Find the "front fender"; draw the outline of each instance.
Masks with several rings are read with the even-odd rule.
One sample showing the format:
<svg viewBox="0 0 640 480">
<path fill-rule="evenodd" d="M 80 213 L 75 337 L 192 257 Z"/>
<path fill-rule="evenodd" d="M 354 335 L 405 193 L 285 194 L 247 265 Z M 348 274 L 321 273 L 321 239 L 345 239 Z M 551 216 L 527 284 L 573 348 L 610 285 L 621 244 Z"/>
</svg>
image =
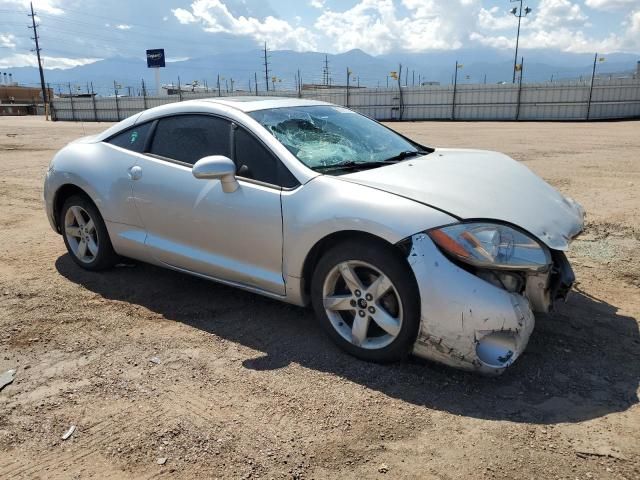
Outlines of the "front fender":
<svg viewBox="0 0 640 480">
<path fill-rule="evenodd" d="M 394 244 L 420 231 L 454 222 L 456 219 L 442 212 L 414 201 L 389 193 L 358 184 L 344 182 L 328 176 L 319 176 L 302 186 L 292 191 L 282 191 L 283 233 L 283 271 L 286 276 L 301 278 L 306 257 L 314 245 L 328 235 L 342 231 L 356 231 L 371 234 Z"/>
</svg>

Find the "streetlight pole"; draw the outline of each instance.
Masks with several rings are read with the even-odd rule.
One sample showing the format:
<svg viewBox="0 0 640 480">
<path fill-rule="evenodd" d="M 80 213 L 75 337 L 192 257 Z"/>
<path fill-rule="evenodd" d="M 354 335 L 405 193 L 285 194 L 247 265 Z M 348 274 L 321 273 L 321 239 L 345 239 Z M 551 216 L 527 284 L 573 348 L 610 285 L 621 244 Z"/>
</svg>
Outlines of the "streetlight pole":
<svg viewBox="0 0 640 480">
<path fill-rule="evenodd" d="M 455 103 L 456 97 L 457 83 L 458 69 L 463 67 L 463 65 L 458 63 L 457 59 L 456 61 L 454 77 L 453 93 L 452 100 L 452 104 L 451 119 L 455 121 Z"/>
<path fill-rule="evenodd" d="M 521 24 L 521 19 L 529 14 L 533 10 L 528 7 L 523 7 L 523 0 L 509 0 L 512 2 L 519 2 L 519 7 L 513 7 L 510 11 L 514 16 L 518 18 L 518 22 L 516 44 L 514 59 L 513 74 L 513 78 L 512 83 L 516 84 L 515 83 L 516 75 L 516 69 L 518 54 L 519 43 L 519 39 Z"/>
</svg>

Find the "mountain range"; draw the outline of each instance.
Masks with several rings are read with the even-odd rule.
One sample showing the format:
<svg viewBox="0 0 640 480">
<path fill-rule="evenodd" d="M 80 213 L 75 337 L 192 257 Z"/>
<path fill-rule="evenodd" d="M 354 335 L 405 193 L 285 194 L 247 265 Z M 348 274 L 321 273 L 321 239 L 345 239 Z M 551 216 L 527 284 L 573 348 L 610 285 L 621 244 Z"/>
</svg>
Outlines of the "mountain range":
<svg viewBox="0 0 640 480">
<path fill-rule="evenodd" d="M 402 84 L 417 85 L 419 80 L 446 83 L 452 82 L 456 61 L 463 65 L 458 71 L 458 83 L 493 83 L 512 80 L 513 64 L 513 52 L 503 50 L 469 49 L 412 54 L 403 53 L 372 56 L 358 49 L 339 54 L 327 54 L 316 52 L 300 52 L 285 50 L 268 52 L 270 90 L 273 86 L 272 77 L 277 77 L 275 89 L 294 88 L 298 69 L 303 83 L 321 83 L 325 81 L 324 68 L 326 59 L 332 85 L 345 85 L 348 68 L 351 72 L 350 84 L 372 87 L 391 85 L 396 81 L 388 77 L 392 71 L 398 72 L 401 63 L 403 71 Z M 190 83 L 195 80 L 210 87 L 216 86 L 218 74 L 222 77 L 221 88 L 225 90 L 233 78 L 235 90 L 247 90 L 251 81 L 252 89 L 257 76 L 260 91 L 265 87 L 265 72 L 263 51 L 255 50 L 243 53 L 223 53 L 167 63 L 160 73 L 162 84 Z M 69 69 L 45 69 L 45 80 L 58 92 L 67 93 L 70 82 L 74 91 L 78 89 L 85 90 L 88 83 L 93 82 L 94 90 L 103 95 L 113 94 L 114 81 L 124 89 L 131 85 L 135 93 L 144 79 L 150 91 L 154 89 L 154 72 L 147 68 L 145 58 L 114 57 Z M 521 50 L 524 60 L 524 82 L 533 82 L 590 77 L 594 58 L 593 54 L 581 54 L 540 50 Z M 604 55 L 605 61 L 597 63 L 597 73 L 601 75 L 636 71 L 640 55 L 621 53 Z M 38 69 L 34 67 L 4 68 L 3 72 L 12 73 L 14 81 L 24 84 L 39 84 Z"/>
</svg>

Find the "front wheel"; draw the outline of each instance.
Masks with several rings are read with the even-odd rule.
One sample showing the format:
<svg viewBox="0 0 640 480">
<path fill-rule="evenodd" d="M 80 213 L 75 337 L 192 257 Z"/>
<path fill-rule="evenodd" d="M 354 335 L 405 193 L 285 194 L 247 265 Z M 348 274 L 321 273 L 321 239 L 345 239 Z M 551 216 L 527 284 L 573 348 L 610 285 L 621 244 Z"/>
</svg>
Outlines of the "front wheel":
<svg viewBox="0 0 640 480">
<path fill-rule="evenodd" d="M 115 264 L 118 257 L 114 251 L 105 225 L 101 215 L 91 200 L 84 196 L 74 194 L 65 201 L 61 210 L 60 223 L 65 245 L 73 261 L 83 268 L 89 270 L 100 270 L 108 268 Z"/>
<path fill-rule="evenodd" d="M 314 272 L 311 291 L 313 307 L 324 328 L 339 346 L 356 357 L 371 361 L 386 362 L 400 360 L 409 354 L 417 337 L 420 321 L 420 305 L 417 285 L 408 263 L 399 252 L 382 242 L 347 242 L 334 247 L 321 258 Z"/>
</svg>

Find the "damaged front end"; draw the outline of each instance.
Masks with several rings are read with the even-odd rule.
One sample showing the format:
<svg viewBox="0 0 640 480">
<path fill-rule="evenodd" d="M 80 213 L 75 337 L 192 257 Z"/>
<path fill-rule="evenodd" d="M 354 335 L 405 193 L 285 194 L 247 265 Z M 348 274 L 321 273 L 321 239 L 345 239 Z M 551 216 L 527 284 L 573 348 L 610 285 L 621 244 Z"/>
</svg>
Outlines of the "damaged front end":
<svg viewBox="0 0 640 480">
<path fill-rule="evenodd" d="M 459 368 L 490 374 L 499 374 L 514 362 L 525 349 L 535 323 L 534 312 L 546 313 L 552 310 L 554 301 L 566 297 L 575 279 L 573 272 L 563 252 L 551 250 L 525 234 L 508 226 L 482 223 L 461 224 L 412 235 L 408 260 L 416 277 L 421 297 L 422 314 L 420 331 L 414 347 L 414 355 Z"/>
</svg>

